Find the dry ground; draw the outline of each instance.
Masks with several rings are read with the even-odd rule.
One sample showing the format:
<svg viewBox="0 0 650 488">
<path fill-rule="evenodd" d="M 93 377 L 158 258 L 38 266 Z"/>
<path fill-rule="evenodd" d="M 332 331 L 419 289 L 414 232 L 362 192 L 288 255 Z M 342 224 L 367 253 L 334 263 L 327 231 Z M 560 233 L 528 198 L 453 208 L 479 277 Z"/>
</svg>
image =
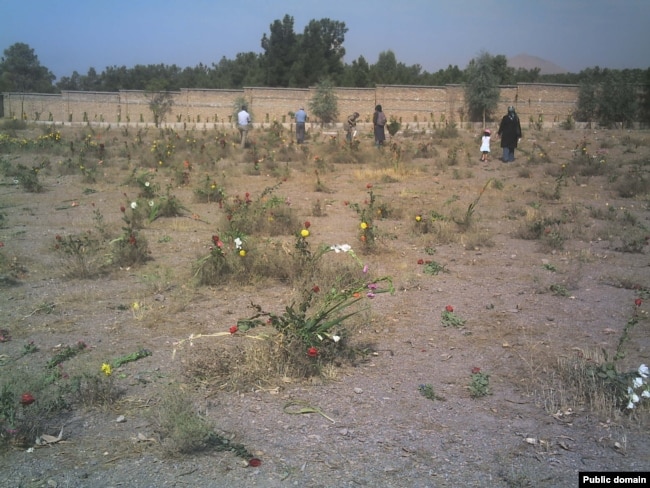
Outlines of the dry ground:
<svg viewBox="0 0 650 488">
<path fill-rule="evenodd" d="M 16 283 L 4 282 L 0 292 L 1 329 L 9 331 L 12 340 L 0 344 L 1 376 L 44 364 L 61 345 L 84 341 L 90 349 L 65 363 L 64 368 L 99 367 L 105 361 L 146 347 L 153 355 L 124 365 L 112 373 L 116 383 L 126 391 L 113 406 L 74 409 L 48 423 L 46 434 L 57 435 L 63 423 L 63 441 L 46 447 L 13 447 L 0 456 L 0 486 L 93 486 L 336 487 L 577 486 L 577 471 L 650 469 L 647 413 L 601 412 L 558 380 L 558 361 L 615 349 L 627 321 L 635 312 L 634 300 L 650 288 L 648 247 L 628 253 L 631 237 L 650 228 L 649 193 L 621 198 L 620 177 L 635 170 L 638 178 L 649 178 L 650 138 L 649 132 L 527 130 L 515 163 L 480 163 L 476 134 L 463 130 L 456 139 L 399 139 L 401 145 L 431 143 L 436 154 L 391 164 L 387 148 L 367 164 L 331 164 L 319 173 L 330 193 L 315 192 L 314 159 L 326 144 L 309 141 L 310 157 L 306 163 L 293 162 L 277 194 L 289 199 L 294 212 L 311 223 L 312 243 L 358 245 L 358 217 L 348 203 L 364 204 L 370 183 L 378 201 L 393 209 L 393 216 L 376 222 L 379 237 L 376 252 L 360 256 L 376 275 L 392 275 L 396 293 L 377 296 L 354 329 L 353 342 L 373 345 L 371 354 L 353 364 L 330 369 L 324 377 L 304 381 L 286 378 L 238 392 L 191 380 L 184 372 L 193 354 L 218 355 L 226 343 L 247 341 L 243 336 L 205 337 L 179 345 L 192 334 L 223 333 L 239 318 L 248 316 L 251 299 L 279 313 L 289 302 L 293 291 L 280 283 L 196 287 L 191 280 L 191 264 L 206 251 L 223 215 L 217 204 L 195 203 L 192 190 L 207 170 L 195 163 L 190 184 L 173 190 L 194 216 L 158 219 L 144 228 L 153 260 L 92 279 L 68 279 L 66 264 L 53 249 L 55 237 L 93 229 L 93 211 L 100 209 L 109 228 L 119 230 L 125 182 L 130 170 L 112 150 L 122 144 L 121 134 L 106 139 L 105 174 L 92 186 L 77 175 L 57 175 L 55 155 L 51 170 L 43 172 L 44 193 L 27 193 L 6 177 L 0 190 L 2 254 L 12 262 Z M 209 452 L 171 457 L 164 455 L 151 415 L 165 390 L 186 396 L 221 433 L 242 444 L 263 461 L 260 467 L 249 467 L 231 452 Z M 248 164 L 237 154 L 209 171 L 228 174 L 227 194 L 259 193 L 279 180 L 270 174 L 249 175 Z M 417 234 L 413 216 L 432 212 L 461 217 L 489 179 L 494 179 L 475 208 L 471 230 L 463 233 L 455 223 L 443 223 L 436 233 Z M 633 370 L 650 360 L 647 302 L 640 307 L 640 322 L 631 332 L 621 370 Z M 617 180 L 607 174 L 558 178 L 584 139 L 589 153 L 616 169 Z M 491 395 L 472 399 L 467 389 L 474 366 L 490 374 Z M 538 239 L 521 239 L 522 231 L 542 216 L 565 217 L 562 225 L 549 224 Z M 466 322 L 465 328 L 442 327 L 440 314 L 449 303 Z M 3 155 L 15 163 L 38 164 L 43 157 L 32 152 Z M 324 413 L 289 414 L 284 407 L 289 402 L 302 402 Z M 447 272 L 426 274 L 418 260 L 436 260 Z M 418 393 L 420 384 L 431 384 L 440 398 L 432 401 Z M 20 350 L 32 340 L 40 351 L 20 357 Z M 450 166 L 448 149 L 459 146 L 458 161 Z M 160 169 L 158 182 L 172 181 L 170 174 Z M 137 314 L 130 308 L 134 301 L 143 304 Z M 362 140 L 363 150 L 371 151 L 371 140 Z M 319 199 L 323 215 L 312 215 Z"/>
</svg>

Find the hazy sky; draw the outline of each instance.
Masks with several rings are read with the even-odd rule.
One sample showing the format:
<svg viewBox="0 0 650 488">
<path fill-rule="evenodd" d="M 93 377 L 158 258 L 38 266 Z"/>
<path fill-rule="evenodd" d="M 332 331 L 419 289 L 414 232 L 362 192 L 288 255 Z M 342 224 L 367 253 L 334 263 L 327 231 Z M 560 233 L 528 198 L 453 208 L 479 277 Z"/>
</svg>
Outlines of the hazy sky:
<svg viewBox="0 0 650 488">
<path fill-rule="evenodd" d="M 41 63 L 59 78 L 77 72 L 83 75 L 92 67 L 99 73 L 109 66 L 133 66 L 137 64 L 175 64 L 182 68 L 195 66 L 200 63 L 210 66 L 224 57 L 232 59 L 240 52 L 262 52 L 260 41 L 272 22 L 288 14 L 294 17 L 294 32 L 301 33 L 310 20 L 328 19 L 344 22 L 349 30 L 345 37 L 346 63 L 350 63 L 361 55 L 373 65 L 381 51 L 393 50 L 398 61 L 407 65 L 420 64 L 425 71 L 434 72 L 451 64 L 463 68 L 482 51 L 509 56 L 525 53 L 548 60 L 572 72 L 595 66 L 621 69 L 650 67 L 650 0 L 183 0 L 0 0 L 0 52 L 17 42 L 23 42 L 33 48 Z"/>
</svg>

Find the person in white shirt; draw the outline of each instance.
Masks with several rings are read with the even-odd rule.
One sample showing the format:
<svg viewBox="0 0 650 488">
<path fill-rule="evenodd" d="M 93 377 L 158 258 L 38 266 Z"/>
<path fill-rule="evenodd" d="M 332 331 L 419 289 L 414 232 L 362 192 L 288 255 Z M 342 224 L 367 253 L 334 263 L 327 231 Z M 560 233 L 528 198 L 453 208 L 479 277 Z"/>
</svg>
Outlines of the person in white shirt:
<svg viewBox="0 0 650 488">
<path fill-rule="evenodd" d="M 490 153 L 490 142 L 491 132 L 489 129 L 485 129 L 481 140 L 481 144 L 480 148 L 481 154 L 482 152 L 480 161 L 484 162 L 488 162 L 488 158 Z"/>
<path fill-rule="evenodd" d="M 243 149 L 246 143 L 247 135 L 251 123 L 251 119 L 250 115 L 247 111 L 247 107 L 245 105 L 241 107 L 241 110 L 238 114 L 238 127 L 241 137 L 241 143 L 240 147 Z"/>
</svg>

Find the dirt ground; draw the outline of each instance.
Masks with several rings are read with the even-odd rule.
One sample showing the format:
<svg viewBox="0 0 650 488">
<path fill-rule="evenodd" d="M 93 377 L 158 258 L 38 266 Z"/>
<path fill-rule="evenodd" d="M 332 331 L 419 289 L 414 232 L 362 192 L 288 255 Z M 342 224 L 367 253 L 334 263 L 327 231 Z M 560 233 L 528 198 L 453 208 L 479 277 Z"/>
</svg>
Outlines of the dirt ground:
<svg viewBox="0 0 650 488">
<path fill-rule="evenodd" d="M 112 407 L 77 409 L 51 423 L 45 434 L 56 436 L 64 423 L 61 442 L 31 449 L 16 446 L 0 455 L 0 487 L 173 487 L 196 486 L 221 487 L 577 487 L 579 471 L 649 471 L 648 411 L 602 414 L 556 382 L 558 360 L 615 348 L 625 325 L 635 311 L 634 300 L 650 289 L 648 245 L 637 252 L 623 252 L 627 234 L 650 230 L 649 193 L 623 198 L 610 174 L 568 177 L 553 199 L 562 165 L 570 163 L 584 140 L 590 153 L 622 174 L 638 170 L 639 178 L 650 178 L 650 132 L 531 130 L 526 131 L 514 164 L 497 160 L 498 142 L 493 141 L 493 159 L 486 164 L 479 162 L 477 133 L 463 130 L 451 142 L 424 135 L 412 144 L 432 141 L 435 154 L 392 165 L 379 164 L 390 148 L 377 153 L 377 164 L 335 164 L 319 176 L 332 193 L 315 192 L 312 162 L 290 164 L 290 173 L 278 191 L 301 217 L 311 222 L 313 243 L 357 245 L 359 219 L 348 203 L 365 201 L 369 183 L 378 199 L 397 211 L 392 217 L 375 221 L 379 238 L 376 252 L 360 256 L 377 276 L 392 275 L 396 293 L 376 296 L 352 340 L 372 344 L 372 353 L 354 365 L 342 365 L 326 377 L 305 381 L 278 378 L 278 384 L 237 392 L 197 384 L 183 374 L 192 347 L 217 354 L 224 341 L 246 340 L 235 336 L 197 338 L 193 346 L 177 344 L 191 335 L 224 332 L 239 318 L 248 316 L 251 299 L 277 312 L 287 305 L 293 291 L 282 285 L 196 287 L 191 280 L 191 264 L 206 251 L 222 212 L 216 204 L 194 202 L 191 183 L 173 191 L 195 216 L 158 219 L 144 228 L 153 259 L 142 265 L 88 280 L 67 278 L 59 256 L 52 249 L 56 237 L 93 228 L 93 211 L 100 209 L 108 226 L 119 230 L 128 169 L 106 156 L 104 177 L 91 186 L 78 175 L 59 175 L 55 168 L 42 174 L 45 192 L 27 193 L 6 177 L 0 190 L 2 254 L 15 263 L 16 283 L 3 282 L 0 292 L 0 328 L 9 331 L 12 340 L 0 344 L 0 357 L 15 358 L 30 340 L 40 351 L 0 365 L 0 375 L 6 375 L 12 364 L 43 363 L 62 345 L 84 341 L 90 349 L 74 361 L 101 362 L 145 347 L 152 355 L 119 367 L 112 375 L 125 392 Z M 263 462 L 254 468 L 231 452 L 210 452 L 174 457 L 163 456 L 149 412 L 169 384 L 179 385 L 200 413 L 215 424 L 220 432 L 245 447 Z M 471 234 L 451 227 L 449 239 L 414 232 L 414 215 L 463 213 L 491 177 L 500 183 L 487 188 L 476 206 Z M 539 239 L 521 239 L 521 229 L 538 214 L 568 216 L 563 245 L 551 250 Z M 243 162 L 221 161 L 214 172 L 229 171 L 229 194 L 258 193 L 278 182 L 275 176 L 246 174 Z M 621 367 L 632 371 L 650 359 L 645 295 L 638 325 L 632 330 Z M 472 399 L 468 387 L 473 367 L 489 374 L 491 395 Z M 442 327 L 440 315 L 448 304 L 466 321 L 465 327 Z M 14 163 L 39 164 L 41 154 L 0 154 Z M 418 259 L 440 262 L 446 269 L 435 275 L 425 273 Z M 290 414 L 285 407 L 289 403 L 312 406 L 313 413 Z M 461 144 L 459 162 L 447 166 L 450 146 Z M 439 398 L 426 399 L 417 388 L 430 383 Z M 627 215 L 627 228 L 597 216 Z M 144 304 L 141 316 L 129 307 L 135 301 Z M 198 182 L 205 172 L 196 164 L 192 176 Z M 312 215 L 317 199 L 322 203 L 322 216 Z M 308 140 L 312 156 L 318 153 L 317 141 Z M 123 144 L 118 133 L 113 145 Z"/>
</svg>

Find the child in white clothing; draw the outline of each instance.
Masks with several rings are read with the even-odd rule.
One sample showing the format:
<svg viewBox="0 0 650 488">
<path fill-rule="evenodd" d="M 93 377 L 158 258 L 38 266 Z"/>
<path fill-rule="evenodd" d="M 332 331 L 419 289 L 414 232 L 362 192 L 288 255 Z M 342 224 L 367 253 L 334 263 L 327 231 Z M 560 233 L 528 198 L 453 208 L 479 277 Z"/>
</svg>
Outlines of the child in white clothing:
<svg viewBox="0 0 650 488">
<path fill-rule="evenodd" d="M 490 142 L 491 132 L 489 129 L 485 129 L 483 136 L 482 135 L 480 150 L 482 152 L 480 161 L 484 162 L 488 162 L 488 158 L 490 151 Z"/>
</svg>

